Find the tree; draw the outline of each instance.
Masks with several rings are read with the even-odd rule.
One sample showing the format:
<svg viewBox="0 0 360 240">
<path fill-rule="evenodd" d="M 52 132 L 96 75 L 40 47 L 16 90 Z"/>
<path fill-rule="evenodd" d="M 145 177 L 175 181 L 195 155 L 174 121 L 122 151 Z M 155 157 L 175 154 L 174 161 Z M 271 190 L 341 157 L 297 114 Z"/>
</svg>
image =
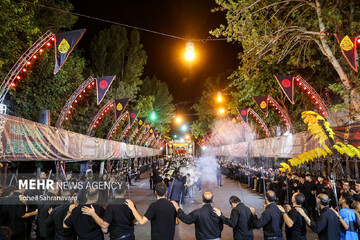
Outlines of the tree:
<svg viewBox="0 0 360 240">
<path fill-rule="evenodd" d="M 8 103 L 10 115 L 11 114 L 38 122 L 38 111 L 47 109 L 51 110 L 51 118 L 54 124 L 62 107 L 66 100 L 66 96 L 83 81 L 82 73 L 85 67 L 85 60 L 79 56 L 77 49 L 71 54 L 67 61 L 57 75 L 53 75 L 54 63 L 54 50 L 50 50 L 46 53 L 39 55 L 37 59 L 20 82 L 17 82 L 17 86 L 10 91 Z M 2 11 L 1 18 L 7 19 L 0 25 L 1 31 L 0 39 L 4 44 L 1 48 L 1 58 L 4 64 L 0 71 L 3 77 L 6 73 L 27 48 L 41 35 L 48 29 L 55 33 L 58 31 L 71 28 L 77 18 L 64 13 L 56 14 L 51 10 L 47 9 L 39 8 L 33 5 L 22 3 L 18 3 L 6 0 L 1 2 L 0 6 Z M 57 7 L 61 8 L 66 11 L 71 10 L 73 6 L 67 1 L 56 1 L 52 0 L 46 2 L 48 6 Z M 39 20 L 40 15 L 45 16 L 46 20 Z"/>
<path fill-rule="evenodd" d="M 214 121 L 217 117 L 217 111 L 218 107 L 215 97 L 217 92 L 221 91 L 223 95 L 230 94 L 226 91 L 229 85 L 228 77 L 230 73 L 230 71 L 223 73 L 219 74 L 215 77 L 208 77 L 204 82 L 205 90 L 204 90 L 200 99 L 198 103 L 194 104 L 192 107 L 195 111 L 198 118 L 191 126 L 191 133 L 197 138 L 206 134 L 210 131 L 211 128 Z"/>
<path fill-rule="evenodd" d="M 173 104 L 173 97 L 169 91 L 168 87 L 166 83 L 161 81 L 155 76 L 151 77 L 146 77 L 143 82 L 141 89 L 141 94 L 145 96 L 154 96 L 153 110 L 156 114 L 157 118 L 154 122 L 154 124 L 163 135 L 170 132 L 170 127 L 171 121 L 175 108 Z"/>
<path fill-rule="evenodd" d="M 140 34 L 136 31 L 132 31 L 130 36 L 128 37 L 126 29 L 117 25 L 115 25 L 101 31 L 95 36 L 90 45 L 91 55 L 91 62 L 89 71 L 93 77 L 99 77 L 113 75 L 117 75 L 105 97 L 102 104 L 104 104 L 112 99 L 117 99 L 129 97 L 131 101 L 127 109 L 132 110 L 138 91 L 142 82 L 140 78 L 142 74 L 147 58 L 146 54 L 140 41 Z M 96 102 L 95 91 L 88 94 L 89 98 L 83 99 L 75 109 L 76 113 L 66 126 L 67 129 L 83 133 L 85 133 L 92 119 L 101 106 L 97 106 Z M 114 111 L 110 110 L 96 129 L 95 137 L 105 138 L 114 122 Z"/>
<path fill-rule="evenodd" d="M 216 0 L 216 3 L 220 6 L 213 11 L 226 11 L 227 26 L 223 25 L 211 32 L 216 36 L 223 36 L 227 37 L 229 41 L 241 41 L 246 56 L 251 55 L 255 56 L 260 59 L 266 59 L 273 64 L 284 63 L 284 59 L 290 55 L 292 60 L 289 64 L 294 65 L 300 63 L 301 58 L 306 66 L 313 64 L 314 56 L 321 54 L 325 60 L 329 62 L 332 69 L 338 76 L 336 81 L 341 81 L 343 89 L 339 89 L 339 85 L 331 85 L 333 90 L 338 90 L 342 95 L 346 103 L 350 103 L 353 109 L 360 110 L 359 87 L 359 79 L 350 68 L 342 57 L 338 47 L 332 49 L 331 45 L 337 44 L 332 36 L 323 33 L 335 33 L 342 34 L 357 35 L 360 24 L 360 3 L 355 1 L 324 1 L 316 0 L 312 1 L 302 0 L 286 0 L 282 1 L 270 0 L 259 1 L 255 0 L 234 1 L 232 0 Z"/>
</svg>

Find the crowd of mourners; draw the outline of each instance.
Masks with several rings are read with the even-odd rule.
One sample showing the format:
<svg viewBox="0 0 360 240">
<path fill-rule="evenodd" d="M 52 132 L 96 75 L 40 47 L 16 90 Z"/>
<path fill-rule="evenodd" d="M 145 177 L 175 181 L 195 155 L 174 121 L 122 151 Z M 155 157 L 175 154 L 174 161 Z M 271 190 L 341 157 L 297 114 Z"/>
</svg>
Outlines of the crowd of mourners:
<svg viewBox="0 0 360 240">
<path fill-rule="evenodd" d="M 111 240 L 135 240 L 134 225 L 151 222 L 151 239 L 158 240 L 174 239 L 176 226 L 180 222 L 195 225 L 195 238 L 201 240 L 220 240 L 224 224 L 233 228 L 233 239 L 254 239 L 254 229 L 263 229 L 263 240 L 307 239 L 308 228 L 317 233 L 320 240 L 359 240 L 360 212 L 360 182 L 340 180 L 334 181 L 324 173 L 314 176 L 307 172 L 283 173 L 278 170 L 266 169 L 243 165 L 235 161 L 218 161 L 212 174 L 216 176 L 216 186 L 221 187 L 224 176 L 240 183 L 265 196 L 264 210 L 259 217 L 253 207 L 246 206 L 235 194 L 228 199 L 232 209 L 230 216 L 225 216 L 213 203 L 214 196 L 210 190 L 202 191 L 204 171 L 195 159 L 172 158 L 160 165 L 163 161 L 153 162 L 150 171 L 149 184 L 157 199 L 149 205 L 144 215 L 139 214 L 136 206 L 127 193 L 131 188 L 132 182 L 140 179 L 140 171 L 115 168 L 107 174 L 98 175 L 90 168 L 79 179 L 71 173 L 66 173 L 63 180 L 43 171 L 37 179 L 56 179 L 56 181 L 79 182 L 84 186 L 97 181 L 103 181 L 107 183 L 116 183 L 118 187 L 110 189 L 80 188 L 68 190 L 54 189 L 46 189 L 26 190 L 16 185 L 1 187 L 0 212 L 0 239 L 78 240 L 103 240 L 107 233 Z M 202 206 L 188 214 L 180 206 L 193 203 L 196 193 L 201 193 Z M 21 196 L 35 196 L 35 195 L 64 197 L 62 201 L 50 201 L 24 200 Z M 285 234 L 282 233 L 285 224 Z"/>
</svg>

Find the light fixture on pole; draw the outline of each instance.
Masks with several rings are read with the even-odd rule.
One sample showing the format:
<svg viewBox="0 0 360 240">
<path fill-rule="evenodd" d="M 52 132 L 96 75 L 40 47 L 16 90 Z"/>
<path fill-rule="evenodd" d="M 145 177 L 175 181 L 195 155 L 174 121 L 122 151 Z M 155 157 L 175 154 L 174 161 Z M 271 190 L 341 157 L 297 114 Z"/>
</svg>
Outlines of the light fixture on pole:
<svg viewBox="0 0 360 240">
<path fill-rule="evenodd" d="M 188 126 L 184 124 L 184 125 L 181 126 L 181 131 L 186 132 L 188 130 Z"/>
<path fill-rule="evenodd" d="M 194 47 L 194 43 L 190 41 L 186 43 L 186 49 L 185 56 L 186 60 L 191 61 L 195 58 Z"/>
</svg>

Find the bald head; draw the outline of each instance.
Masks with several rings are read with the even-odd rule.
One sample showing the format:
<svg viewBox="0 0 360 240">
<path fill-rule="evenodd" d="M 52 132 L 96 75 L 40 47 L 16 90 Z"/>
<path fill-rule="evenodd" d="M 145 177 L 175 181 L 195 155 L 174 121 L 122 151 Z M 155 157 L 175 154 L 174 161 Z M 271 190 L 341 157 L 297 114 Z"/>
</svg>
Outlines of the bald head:
<svg viewBox="0 0 360 240">
<path fill-rule="evenodd" d="M 202 199 L 203 203 L 209 204 L 207 203 L 212 203 L 213 199 L 213 194 L 210 192 L 204 192 L 203 197 L 202 195 Z"/>
<path fill-rule="evenodd" d="M 276 198 L 276 195 L 274 191 L 273 191 L 270 190 L 266 192 L 266 197 L 269 203 L 270 202 L 275 202 Z"/>
<path fill-rule="evenodd" d="M 317 196 L 318 200 L 318 203 L 323 206 L 325 207 L 329 206 L 329 202 L 330 202 L 328 195 L 327 195 L 323 193 L 322 193 Z"/>
</svg>

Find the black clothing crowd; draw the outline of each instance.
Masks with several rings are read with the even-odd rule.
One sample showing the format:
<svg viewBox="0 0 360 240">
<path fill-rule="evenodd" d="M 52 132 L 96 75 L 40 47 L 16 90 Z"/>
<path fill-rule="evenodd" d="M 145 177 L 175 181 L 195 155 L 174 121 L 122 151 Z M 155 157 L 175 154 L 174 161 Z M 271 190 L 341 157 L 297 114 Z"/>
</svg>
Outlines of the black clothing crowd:
<svg viewBox="0 0 360 240">
<path fill-rule="evenodd" d="M 263 229 L 263 239 L 269 240 L 296 239 L 307 239 L 307 227 L 317 233 L 320 240 L 358 239 L 360 216 L 360 183 L 354 183 L 353 190 L 351 181 L 333 182 L 324 173 L 320 176 L 281 173 L 277 170 L 249 167 L 230 161 L 219 161 L 215 172 L 218 187 L 222 187 L 222 175 L 239 182 L 265 196 L 265 207 L 259 218 L 254 208 L 246 206 L 235 194 L 228 199 L 233 210 L 228 218 L 213 203 L 213 192 L 201 190 L 202 180 L 201 173 L 195 159 L 184 159 L 174 158 L 162 164 L 155 162 L 150 168 L 150 187 L 156 195 L 157 200 L 149 205 L 143 216 L 138 213 L 135 203 L 125 197 L 127 189 L 131 187 L 131 179 L 140 179 L 140 173 L 136 170 L 133 175 L 127 170 L 116 170 L 96 178 L 92 169 L 88 169 L 85 175 L 78 179 L 69 174 L 62 181 L 72 182 L 79 181 L 84 186 L 95 181 L 103 181 L 109 183 L 117 183 L 118 188 L 105 190 L 96 188 L 68 190 L 51 189 L 25 190 L 11 186 L 5 188 L 0 199 L 0 239 L 12 239 L 21 240 L 32 239 L 32 233 L 36 232 L 36 240 L 104 240 L 104 234 L 108 233 L 111 240 L 135 240 L 134 226 L 151 221 L 151 239 L 166 240 L 174 239 L 176 225 L 181 221 L 186 224 L 195 224 L 195 239 L 204 240 L 220 240 L 224 224 L 233 228 L 233 239 L 254 239 L 253 229 Z M 202 193 L 202 206 L 187 214 L 179 205 L 189 203 L 197 191 Z M 20 196 L 38 194 L 50 197 L 66 197 L 61 201 L 48 201 L 24 200 Z M 47 173 L 42 172 L 39 179 L 48 179 Z M 286 231 L 283 237 L 283 225 Z"/>
</svg>

